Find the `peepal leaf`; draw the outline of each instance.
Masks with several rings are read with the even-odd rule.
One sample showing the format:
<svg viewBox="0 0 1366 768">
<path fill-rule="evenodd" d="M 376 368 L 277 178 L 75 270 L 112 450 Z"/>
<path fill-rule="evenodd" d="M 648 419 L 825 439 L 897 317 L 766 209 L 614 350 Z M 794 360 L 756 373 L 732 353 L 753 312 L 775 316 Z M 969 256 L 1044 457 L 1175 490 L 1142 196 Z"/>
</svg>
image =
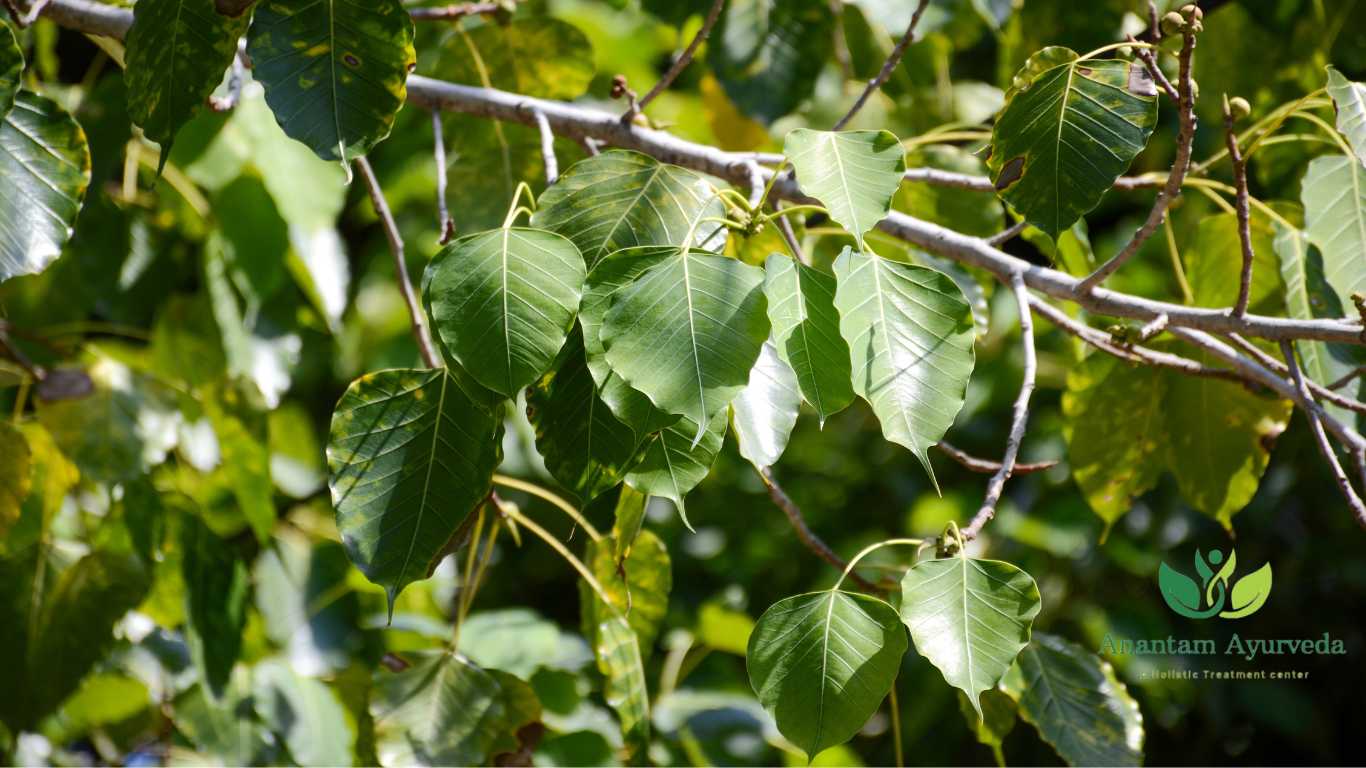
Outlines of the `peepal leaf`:
<svg viewBox="0 0 1366 768">
<path fill-rule="evenodd" d="M 626 484 L 645 495 L 666 498 L 674 503 L 686 528 L 693 529 L 686 515 L 684 497 L 707 477 L 723 445 L 726 425 L 726 413 L 722 410 L 707 427 L 701 440 L 693 444 L 696 426 L 690 419 L 684 418 L 655 434 L 643 446 L 636 461 L 625 478 Z"/>
<path fill-rule="evenodd" d="M 640 645 L 635 633 L 624 616 L 617 615 L 603 619 L 596 627 L 594 649 L 598 668 L 605 678 L 603 694 L 609 706 L 617 713 L 627 751 L 634 757 L 643 755 L 649 744 L 649 696 Z"/>
<path fill-rule="evenodd" d="M 1327 90 L 1334 103 L 1336 114 L 1336 127 L 1345 136 L 1363 166 L 1366 166 L 1366 84 L 1349 81 L 1335 67 L 1327 66 L 1328 81 Z"/>
<path fill-rule="evenodd" d="M 506 23 L 488 24 L 465 30 L 456 25 L 449 39 L 440 46 L 434 72 L 436 77 L 454 82 L 497 89 L 534 98 L 572 100 L 584 94 L 593 78 L 595 68 L 592 44 L 573 24 L 548 16 L 517 17 Z"/>
<path fill-rule="evenodd" d="M 511 399 L 545 372 L 563 345 L 578 307 L 586 274 L 582 256 L 570 240 L 550 232 L 520 228 L 502 228 L 461 238 L 445 247 L 432 262 L 424 278 L 424 299 L 445 349 L 480 384 Z"/>
<path fill-rule="evenodd" d="M 1306 215 L 1306 232 L 1311 242 L 1319 248 L 1323 256 L 1324 274 L 1329 284 L 1337 291 L 1341 307 L 1352 308 L 1352 293 L 1366 291 L 1366 167 L 1355 158 L 1342 155 L 1318 157 L 1311 162 L 1303 180 L 1301 195 Z"/>
<path fill-rule="evenodd" d="M 572 165 L 540 198 L 530 225 L 566 236 L 577 246 L 591 271 L 606 255 L 620 249 L 648 245 L 699 246 L 710 250 L 725 242 L 725 229 L 715 224 L 698 224 L 702 218 L 723 216 L 724 207 L 707 181 L 698 174 L 633 151 L 611 150 Z M 684 243 L 691 232 L 692 242 Z"/>
<path fill-rule="evenodd" d="M 390 370 L 369 374 L 353 382 L 335 409 L 327 451 L 331 497 L 337 512 L 337 525 L 349 557 L 371 582 L 386 588 L 391 612 L 395 598 L 409 583 L 429 576 L 465 517 L 483 501 L 491 487 L 493 469 L 501 462 L 502 418 L 472 398 L 452 375 L 442 370 Z"/>
<path fill-rule="evenodd" d="M 1137 703 L 1118 679 L 1108 662 L 1077 645 L 1051 634 L 1037 633 L 1019 656 L 1005 686 L 1007 693 L 1018 701 L 1020 715 L 1035 728 L 1070 766 L 1136 766 L 1142 764 L 1144 735 L 1141 713 Z"/>
<path fill-rule="evenodd" d="M 892 199 L 898 190 L 906 168 L 904 151 L 899 139 L 888 131 L 827 132 L 799 129 L 788 133 L 783 151 L 792 163 L 802 190 L 820 201 L 829 211 L 832 218 L 852 234 L 862 249 L 865 235 L 890 213 Z"/>
<path fill-rule="evenodd" d="M 0 284 L 13 277 L 40 273 L 57 259 L 70 237 L 90 180 L 90 155 L 84 132 L 72 117 L 53 101 L 33 93 L 19 91 L 13 106 L 0 124 L 0 197 Z"/>
<path fill-rule="evenodd" d="M 848 741 L 871 717 L 893 685 L 907 646 L 906 636 L 894 609 L 882 600 L 860 594 L 831 590 L 793 596 L 773 604 L 758 620 L 748 642 L 746 664 L 752 686 L 761 704 L 774 716 L 780 733 L 812 757 L 827 748 Z"/>
<path fill-rule="evenodd" d="M 1027 220 L 1054 238 L 1091 210 L 1146 145 L 1157 120 L 1157 90 L 1141 60 L 1080 59 L 1074 50 L 1053 46 L 1033 54 L 1016 76 L 994 128 L 988 166 L 999 195 L 1024 215 Z"/>
<path fill-rule="evenodd" d="M 798 418 L 801 399 L 795 373 L 781 358 L 772 342 L 764 342 L 759 358 L 750 373 L 749 383 L 732 403 L 732 420 L 736 435 L 740 454 L 756 466 L 762 468 L 770 467 L 776 463 L 785 450 Z"/>
<path fill-rule="evenodd" d="M 747 384 L 750 371 L 769 332 L 762 271 L 731 258 L 678 250 L 674 256 L 647 271 L 638 280 L 614 293 L 600 333 L 609 366 L 632 387 L 645 394 L 658 409 L 692 419 L 697 428 L 691 444 L 700 442 L 706 427 Z"/>
<path fill-rule="evenodd" d="M 0 464 L 0 537 L 6 536 L 13 525 L 19 521 L 25 500 L 28 496 L 32 481 L 31 462 L 31 452 L 25 435 L 9 423 L 0 423 L 0 454 L 6 458 Z"/>
<path fill-rule="evenodd" d="M 907 625 L 918 652 L 942 672 L 946 681 L 966 693 L 980 716 L 980 692 L 996 686 L 1022 649 L 1029 643 L 1032 621 L 1042 607 L 1038 589 L 1031 576 L 1009 563 L 958 556 L 920 562 L 907 571 L 901 582 L 900 618 Z"/>
<path fill-rule="evenodd" d="M 161 164 L 165 163 L 178 130 L 197 113 L 223 78 L 223 74 L 236 54 L 240 37 L 246 32 L 250 15 L 231 17 L 216 12 L 213 0 L 140 0 L 134 7 L 134 20 L 126 38 L 126 83 L 129 118 L 144 130 L 145 137 L 161 145 Z"/>
<path fill-rule="evenodd" d="M 969 305 L 952 279 L 932 269 L 904 264 L 846 249 L 834 264 L 837 281 L 835 304 L 840 314 L 840 331 L 852 353 L 852 382 L 854 391 L 870 403 L 887 439 L 908 448 L 934 477 L 926 452 L 942 438 L 964 403 L 968 381 L 975 363 L 973 319 Z"/>
<path fill-rule="evenodd" d="M 851 383 L 850 350 L 839 332 L 839 317 L 834 304 L 835 280 L 825 273 L 775 253 L 765 263 L 765 292 L 768 299 L 768 312 L 772 327 L 772 340 L 781 358 L 789 364 L 795 373 L 803 398 L 815 409 L 822 424 L 829 416 L 846 408 L 855 398 Z"/>
<path fill-rule="evenodd" d="M 641 530 L 629 547 L 627 556 L 619 561 L 616 552 L 619 544 L 616 536 L 601 541 L 588 543 L 585 562 L 612 601 L 608 606 L 585 582 L 581 582 L 581 607 L 584 624 L 590 631 L 618 614 L 625 617 L 640 646 L 642 658 L 648 658 L 652 651 L 656 637 L 667 612 L 669 594 L 672 588 L 672 569 L 670 556 L 662 540 L 649 530 Z"/>
<path fill-rule="evenodd" d="M 366 3 L 307 0 L 265 0 L 255 10 L 248 37 L 248 52 L 253 64 L 253 77 L 264 85 L 267 102 L 285 133 L 309 147 L 322 159 L 339 161 L 349 169 L 350 163 L 387 137 L 406 96 L 406 79 L 416 61 L 413 45 L 414 29 L 412 19 L 400 0 L 370 0 Z"/>
</svg>

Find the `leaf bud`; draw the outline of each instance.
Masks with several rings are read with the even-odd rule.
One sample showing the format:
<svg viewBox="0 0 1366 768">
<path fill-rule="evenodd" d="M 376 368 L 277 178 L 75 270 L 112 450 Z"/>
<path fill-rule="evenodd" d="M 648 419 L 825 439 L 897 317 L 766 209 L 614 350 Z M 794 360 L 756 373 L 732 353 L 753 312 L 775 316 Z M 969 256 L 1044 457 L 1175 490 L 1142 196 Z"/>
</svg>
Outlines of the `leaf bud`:
<svg viewBox="0 0 1366 768">
<path fill-rule="evenodd" d="M 1229 113 L 1234 121 L 1239 121 L 1245 119 L 1251 112 L 1251 108 L 1249 103 L 1244 97 L 1235 97 L 1228 100 Z"/>
</svg>

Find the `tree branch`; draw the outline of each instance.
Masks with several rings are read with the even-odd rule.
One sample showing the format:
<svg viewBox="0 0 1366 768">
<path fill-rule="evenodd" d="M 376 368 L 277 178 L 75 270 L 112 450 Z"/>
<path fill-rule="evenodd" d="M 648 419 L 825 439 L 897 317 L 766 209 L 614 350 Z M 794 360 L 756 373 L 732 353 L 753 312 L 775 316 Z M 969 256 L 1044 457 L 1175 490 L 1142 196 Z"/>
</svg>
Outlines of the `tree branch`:
<svg viewBox="0 0 1366 768">
<path fill-rule="evenodd" d="M 783 511 L 800 539 L 806 547 L 841 573 L 847 567 L 847 563 L 817 536 L 807 525 L 799 507 L 787 495 L 777 482 L 770 468 L 755 468 L 775 505 Z M 865 589 L 873 591 L 881 591 L 878 586 L 864 579 L 855 572 L 851 572 L 848 577 Z"/>
<path fill-rule="evenodd" d="M 1027 427 L 1030 401 L 1035 388 L 1037 368 L 1037 358 L 1029 293 L 1022 275 L 1017 273 L 1009 280 L 1009 285 L 1017 301 L 1024 357 L 1022 384 L 1013 409 L 1012 423 L 1000 468 L 990 479 L 982 505 L 968 526 L 961 531 L 965 541 L 975 538 L 989 521 L 993 519 L 1006 482 L 1012 476 Z"/>
<path fill-rule="evenodd" d="M 1321 421 L 1315 411 L 1311 409 L 1305 411 L 1310 428 L 1320 452 L 1328 464 L 1340 491 L 1362 527 L 1366 527 L 1366 506 L 1347 477 L 1332 446 L 1329 442 Z M 1283 356 L 1294 383 L 1303 398 L 1312 403 L 1312 396 L 1296 360 L 1294 346 L 1291 342 L 1283 341 L 1280 345 Z"/>
<path fill-rule="evenodd" d="M 970 471 L 982 474 L 990 474 L 1000 471 L 1002 463 L 976 457 L 958 448 L 946 441 L 941 441 L 934 446 L 944 453 L 954 461 Z M 1030 474 L 1048 470 L 1058 465 L 1058 461 L 1046 461 L 1034 463 L 1016 464 L 1013 471 L 1014 475 Z"/>
<path fill-rule="evenodd" d="M 1250 292 L 1255 254 L 1253 248 L 1250 227 L 1250 212 L 1246 162 L 1240 150 L 1235 128 L 1235 116 L 1232 111 L 1227 96 L 1225 96 L 1223 106 L 1226 145 L 1232 166 L 1236 197 L 1236 212 L 1242 257 L 1242 263 L 1238 296 L 1232 311 L 1233 315 L 1241 317 L 1246 314 L 1250 297 Z"/>
<path fill-rule="evenodd" d="M 532 106 L 532 115 L 539 132 L 541 147 L 541 152 L 547 185 L 555 184 L 559 176 L 559 168 L 554 146 L 555 135 L 544 114 Z"/>
<path fill-rule="evenodd" d="M 444 127 L 440 110 L 431 111 L 433 135 L 433 151 L 437 174 L 437 184 L 438 228 L 441 233 L 439 243 L 444 246 L 454 238 L 456 231 L 456 225 L 449 212 L 447 200 L 448 180 L 447 158 L 444 137 Z"/>
<path fill-rule="evenodd" d="M 426 327 L 425 314 L 417 299 L 407 271 L 402 238 L 371 165 L 364 156 L 355 159 L 355 166 L 366 185 L 376 213 L 383 225 L 393 258 L 397 282 L 410 316 L 413 335 L 425 364 L 430 368 L 443 368 L 441 359 L 435 349 Z"/>
<path fill-rule="evenodd" d="M 1290 374 L 1287 366 L 1263 351 L 1246 339 L 1236 334 L 1231 334 L 1227 337 L 1244 352 L 1277 374 L 1282 376 Z M 1320 385 L 1310 379 L 1307 384 L 1310 391 L 1317 397 L 1347 410 L 1361 414 L 1366 414 L 1366 404 Z"/>
<path fill-rule="evenodd" d="M 483 15 L 494 14 L 505 9 L 505 4 L 500 2 L 467 2 L 438 7 L 410 8 L 409 12 L 414 21 L 451 21 L 458 20 L 471 15 Z"/>
<path fill-rule="evenodd" d="M 709 36 L 718 19 L 725 4 L 725 0 L 715 0 L 704 20 L 703 24 L 686 48 L 649 92 L 643 97 L 622 118 L 628 122 L 632 120 L 639 111 L 643 111 L 652 101 L 671 85 L 693 60 L 698 49 Z"/>
<path fill-rule="evenodd" d="M 906 30 L 876 76 L 870 81 L 850 109 L 832 128 L 836 131 L 842 130 L 859 112 L 874 93 L 884 85 L 901 61 L 914 39 L 914 33 L 922 15 L 928 5 L 928 0 L 919 0 Z"/>
</svg>

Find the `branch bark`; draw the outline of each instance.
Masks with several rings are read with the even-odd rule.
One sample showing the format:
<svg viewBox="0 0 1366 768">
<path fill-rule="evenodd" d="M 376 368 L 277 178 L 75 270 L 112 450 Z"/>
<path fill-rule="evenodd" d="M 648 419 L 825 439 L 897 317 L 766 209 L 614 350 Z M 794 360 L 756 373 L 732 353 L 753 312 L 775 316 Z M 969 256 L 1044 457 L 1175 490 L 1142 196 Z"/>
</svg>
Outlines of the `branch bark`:
<svg viewBox="0 0 1366 768">
<path fill-rule="evenodd" d="M 447 200 L 448 179 L 447 158 L 444 136 L 444 128 L 440 111 L 431 111 L 433 135 L 433 152 L 437 175 L 437 188 L 438 226 L 440 233 L 439 243 L 444 246 L 454 238 L 456 231 L 456 225 L 449 212 Z"/>
<path fill-rule="evenodd" d="M 1226 144 L 1231 161 L 1236 192 L 1236 212 L 1242 259 L 1239 293 L 1232 311 L 1235 316 L 1245 316 L 1248 307 L 1255 255 L 1253 247 L 1250 226 L 1250 210 L 1246 162 L 1240 149 L 1235 128 L 1235 117 L 1231 110 L 1227 96 L 1225 96 L 1223 108 Z"/>
<path fill-rule="evenodd" d="M 1366 528 L 1366 506 L 1347 477 L 1337 456 L 1325 433 L 1322 423 L 1315 411 L 1310 409 L 1305 412 L 1310 429 L 1320 452 L 1328 464 L 1341 493 L 1354 513 L 1359 524 Z M 1284 359 L 1295 385 L 1304 399 L 1312 403 L 1312 396 L 1296 360 L 1294 346 L 1291 342 L 1283 341 L 1280 346 Z"/>
<path fill-rule="evenodd" d="M 800 539 L 806 547 L 841 573 L 847 567 L 847 563 L 817 536 L 807 525 L 799 507 L 786 495 L 769 468 L 755 468 L 775 505 L 783 511 Z M 881 591 L 878 586 L 868 581 L 855 572 L 851 572 L 848 577 L 865 589 L 873 591 Z"/>
</svg>

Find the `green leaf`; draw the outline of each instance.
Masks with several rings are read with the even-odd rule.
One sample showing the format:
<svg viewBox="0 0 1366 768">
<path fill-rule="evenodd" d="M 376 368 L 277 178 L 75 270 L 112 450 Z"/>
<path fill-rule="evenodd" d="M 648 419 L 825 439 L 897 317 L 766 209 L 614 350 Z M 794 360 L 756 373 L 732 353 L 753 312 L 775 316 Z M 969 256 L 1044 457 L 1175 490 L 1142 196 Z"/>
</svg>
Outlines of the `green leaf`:
<svg viewBox="0 0 1366 768">
<path fill-rule="evenodd" d="M 1238 383 L 1204 377 L 1193 377 L 1163 372 L 1168 379 L 1167 396 L 1162 406 L 1166 422 L 1166 446 L 1167 466 L 1176 478 L 1181 495 L 1187 503 L 1231 529 L 1232 516 L 1251 501 L 1269 461 L 1270 447 L 1288 424 L 1293 408 L 1289 401 L 1269 398 L 1252 392 Z M 1217 361 L 1202 350 L 1182 349 L 1181 354 L 1208 365 L 1216 365 Z"/>
<path fill-rule="evenodd" d="M 285 133 L 306 145 L 324 160 L 337 160 L 349 169 L 350 163 L 387 137 L 406 96 L 406 78 L 416 62 L 413 44 L 414 31 L 412 19 L 399 0 L 374 0 L 364 3 L 316 2 L 312 0 L 266 0 L 256 8 L 248 37 L 248 53 L 253 63 L 253 77 L 265 87 L 267 102 Z"/>
<path fill-rule="evenodd" d="M 640 645 L 642 659 L 648 659 L 668 609 L 668 600 L 672 585 L 671 561 L 664 543 L 651 531 L 642 529 L 623 561 L 617 560 L 615 537 L 588 543 L 585 563 L 611 599 L 609 606 L 585 584 L 581 584 L 581 609 L 584 626 L 593 629 L 617 615 L 625 616 Z"/>
<path fill-rule="evenodd" d="M 1054 46 L 1033 54 L 1016 76 L 994 128 L 988 165 L 998 193 L 1036 226 L 1054 238 L 1092 208 L 1146 145 L 1157 120 L 1157 90 L 1141 60 L 1081 59 L 1073 50 Z"/>
<path fill-rule="evenodd" d="M 0 553 L 17 553 L 43 537 L 48 531 L 52 521 L 62 507 L 67 496 L 79 479 L 79 472 L 75 466 L 60 450 L 49 432 L 38 423 L 29 422 L 17 426 L 24 437 L 27 449 L 29 471 L 27 486 L 17 486 L 27 489 L 27 495 L 20 498 L 21 503 L 19 515 L 0 539 Z"/>
<path fill-rule="evenodd" d="M 239 40 L 247 30 L 250 14 L 232 17 L 216 12 L 213 0 L 144 0 L 134 5 L 134 21 L 126 36 L 126 77 L 128 113 L 133 123 L 141 127 L 146 137 L 161 146 L 161 165 L 165 164 L 175 137 L 180 128 L 196 114 L 223 79 L 224 72 L 236 55 Z"/>
<path fill-rule="evenodd" d="M 58 258 L 65 243 L 69 240 L 90 180 L 90 155 L 84 132 L 72 117 L 52 100 L 21 90 L 0 126 L 0 228 L 0 284 L 15 276 L 41 273 Z"/>
<path fill-rule="evenodd" d="M 618 564 L 624 562 L 643 528 L 645 514 L 650 497 L 628 486 L 622 486 L 614 512 L 614 523 L 612 531 L 613 555 Z"/>
<path fill-rule="evenodd" d="M 530 225 L 563 235 L 573 241 L 592 270 L 606 255 L 620 249 L 646 245 L 683 246 L 691 234 L 691 245 L 713 250 L 725 242 L 725 229 L 714 223 L 700 223 L 702 218 L 723 216 L 725 208 L 708 182 L 698 174 L 633 151 L 611 150 L 572 165 L 540 198 Z"/>
<path fill-rule="evenodd" d="M 905 170 L 905 154 L 899 139 L 888 131 L 827 132 L 799 129 L 787 134 L 783 151 L 791 162 L 802 190 L 820 201 L 829 211 L 831 217 L 853 235 L 860 248 L 864 248 L 864 236 L 890 213 L 892 199 L 900 187 Z"/>
<path fill-rule="evenodd" d="M 733 0 L 726 7 L 711 38 L 707 59 L 730 99 L 745 113 L 769 124 L 796 109 L 814 90 L 817 78 L 825 64 L 832 59 L 835 21 L 830 5 L 824 0 Z"/>
<path fill-rule="evenodd" d="M 759 358 L 750 373 L 749 382 L 732 403 L 732 417 L 740 454 L 758 467 L 769 467 L 776 463 L 786 449 L 789 438 L 798 418 L 801 399 L 796 375 L 788 364 L 784 362 L 771 342 L 764 342 Z"/>
<path fill-rule="evenodd" d="M 784 256 L 773 254 L 765 261 L 767 308 L 772 327 L 773 342 L 779 354 L 794 370 L 803 397 L 816 411 L 822 425 L 826 418 L 846 408 L 855 397 L 851 384 L 850 350 L 839 332 L 839 318 L 834 303 L 836 288 L 834 279 L 825 273 Z"/>
<path fill-rule="evenodd" d="M 1115 675 L 1109 663 L 1079 646 L 1051 634 L 1037 633 L 1015 662 L 1019 675 L 1006 689 L 1018 702 L 1021 716 L 1034 727 L 1070 766 L 1136 766 L 1142 764 L 1144 735 L 1142 718 L 1138 705 Z"/>
<path fill-rule="evenodd" d="M 697 640 L 706 646 L 738 656 L 744 656 L 749 643 L 749 636 L 754 634 L 754 620 L 746 613 L 730 609 L 717 603 L 705 603 L 697 613 Z"/>
<path fill-rule="evenodd" d="M 684 503 L 684 497 L 707 477 L 723 445 L 726 425 L 726 411 L 721 411 L 707 427 L 700 441 L 693 443 L 697 427 L 690 419 L 684 418 L 649 438 L 641 450 L 636 464 L 632 466 L 625 479 L 627 485 L 648 496 L 657 496 L 671 500 L 677 508 L 684 524 L 691 530 Z"/>
<path fill-rule="evenodd" d="M 151 699 L 146 685 L 139 680 L 110 673 L 95 673 L 85 678 L 76 692 L 63 704 L 59 716 L 67 733 L 84 734 L 102 726 L 113 725 L 137 715 L 151 705 Z"/>
<path fill-rule="evenodd" d="M 217 536 L 194 515 L 186 515 L 181 520 L 182 577 L 187 588 L 185 593 L 188 639 L 192 658 L 201 679 L 215 699 L 222 699 L 241 650 L 242 636 L 250 594 L 250 580 L 247 566 L 233 545 Z"/>
<path fill-rule="evenodd" d="M 271 477 L 270 455 L 267 445 L 267 425 L 265 415 L 253 410 L 244 403 L 235 391 L 225 389 L 222 402 L 210 398 L 206 409 L 221 452 L 223 469 L 239 508 L 260 543 L 268 543 L 275 526 L 277 513 L 274 501 L 274 488 Z"/>
<path fill-rule="evenodd" d="M 596 627 L 594 649 L 598 668 L 605 678 L 604 697 L 619 719 L 626 750 L 633 760 L 643 760 L 649 743 L 649 694 L 646 681 L 640 644 L 626 617 L 618 615 L 602 619 Z"/>
<path fill-rule="evenodd" d="M 330 541 L 313 542 L 306 536 L 289 527 L 281 527 L 271 546 L 263 548 L 253 567 L 255 603 L 263 621 L 266 636 L 286 653 L 291 667 L 301 675 L 322 676 L 345 669 L 362 642 L 358 598 L 348 584 L 350 565 L 340 544 Z"/>
<path fill-rule="evenodd" d="M 980 698 L 981 714 L 974 708 L 971 699 L 959 690 L 958 697 L 960 709 L 969 727 L 979 742 L 991 748 L 1000 766 L 1005 764 L 1004 756 L 1001 750 L 1005 739 L 1013 729 L 1017 720 L 1017 704 L 1009 695 L 994 688 L 983 692 Z"/>
<path fill-rule="evenodd" d="M 884 437 L 911 450 L 934 478 L 927 451 L 943 437 L 962 406 L 975 360 L 973 322 L 969 305 L 951 278 L 927 268 L 903 264 L 846 249 L 834 264 L 837 281 L 835 304 L 840 314 L 840 331 L 852 353 L 852 382 L 854 391 L 870 403 L 881 424 Z"/>
<path fill-rule="evenodd" d="M 345 709 L 335 693 L 323 682 L 299 675 L 283 659 L 273 658 L 260 662 L 253 667 L 254 701 L 257 713 L 265 723 L 282 735 L 291 757 L 298 765 L 352 766 L 352 747 L 356 737 L 353 726 L 348 722 Z"/>
<path fill-rule="evenodd" d="M 424 298 L 436 329 L 448 353 L 481 384 L 511 399 L 544 373 L 562 347 L 577 310 L 586 273 L 582 256 L 571 241 L 551 232 L 520 228 L 507 228 L 466 236 L 446 246 L 432 261 L 424 278 Z"/>
<path fill-rule="evenodd" d="M 561 653 L 564 634 L 555 624 L 524 607 L 471 613 L 460 626 L 459 651 L 484 670 L 501 670 L 523 678 L 530 678 L 541 668 L 554 668 L 554 661 Z"/>
<path fill-rule="evenodd" d="M 1200 222 L 1193 243 L 1181 252 L 1196 306 L 1222 308 L 1232 307 L 1238 298 L 1243 258 L 1236 214 L 1223 213 L 1205 217 Z M 1285 286 L 1281 279 L 1279 261 L 1274 245 L 1274 232 L 1272 223 L 1266 216 L 1255 214 L 1250 219 L 1250 230 L 1254 253 L 1253 271 L 1249 297 L 1249 311 L 1257 314 L 1284 315 Z"/>
<path fill-rule="evenodd" d="M 574 329 L 551 370 L 527 391 L 527 416 L 536 432 L 536 446 L 552 476 L 586 503 L 621 483 L 636 457 L 641 440 L 631 427 L 621 422 L 599 396 L 585 358 L 582 333 Z"/>
<path fill-rule="evenodd" d="M 394 600 L 407 584 L 429 577 L 465 517 L 484 501 L 491 487 L 493 469 L 501 462 L 502 417 L 480 407 L 451 375 L 441 370 L 392 370 L 369 374 L 352 383 L 334 411 L 328 448 L 329 482 L 339 530 L 349 556 L 370 581 L 386 588 L 391 612 Z"/>
<path fill-rule="evenodd" d="M 641 275 L 635 282 L 614 292 L 600 334 L 608 364 L 627 384 L 645 394 L 658 409 L 691 419 L 698 427 L 691 444 L 699 443 L 708 425 L 744 388 L 769 330 L 762 271 L 733 259 L 678 249 L 675 255 Z"/>
<path fill-rule="evenodd" d="M 446 651 L 421 651 L 408 655 L 412 665 L 401 672 L 376 671 L 369 709 L 374 722 L 376 748 L 381 764 L 387 767 L 398 766 L 483 765 L 495 754 L 516 748 L 515 730 L 522 725 L 518 712 L 510 710 L 499 677 L 476 666 L 462 656 Z"/>
<path fill-rule="evenodd" d="M 1154 487 L 1161 475 L 1166 427 L 1163 414 L 1168 379 L 1152 367 L 1131 365 L 1108 355 L 1093 354 L 1067 371 L 1067 391 L 1063 394 L 1064 432 L 1072 475 L 1094 513 L 1105 522 L 1105 531 L 1132 508 L 1135 498 Z"/>
<path fill-rule="evenodd" d="M 1230 619 L 1241 618 L 1255 613 L 1265 602 L 1269 595 L 1272 584 L 1272 574 L 1271 565 L 1268 561 L 1260 568 L 1236 581 L 1232 586 L 1229 603 L 1230 610 L 1221 612 L 1219 617 Z"/>
<path fill-rule="evenodd" d="M 1009 563 L 960 556 L 919 562 L 907 571 L 901 582 L 902 598 L 899 615 L 909 629 L 917 651 L 942 672 L 947 682 L 967 694 L 980 717 L 980 693 L 997 685 L 1022 649 L 1029 643 L 1031 625 L 1041 606 L 1038 588 L 1030 575 Z"/>
<path fill-rule="evenodd" d="M 1366 261 L 1361 257 L 1366 251 L 1366 168 L 1354 158 L 1338 155 L 1316 158 L 1311 162 L 1303 180 L 1301 195 L 1306 215 L 1306 232 L 1310 240 L 1323 254 L 1324 273 L 1328 283 L 1337 291 L 1341 307 L 1353 307 L 1352 296 L 1353 292 L 1366 292 Z"/>
<path fill-rule="evenodd" d="M 0 22 L 0 62 L 0 118 L 4 118 L 12 108 L 22 83 L 22 78 L 25 62 L 23 51 L 16 38 L 13 30 L 8 23 Z"/>
<path fill-rule="evenodd" d="M 830 590 L 793 596 L 773 604 L 760 617 L 749 640 L 746 661 L 751 684 L 763 707 L 772 713 L 782 734 L 811 758 L 826 748 L 846 742 L 867 722 L 890 691 L 908 645 L 894 609 L 880 599 L 844 591 Z"/>
<path fill-rule="evenodd" d="M 1346 138 L 1363 166 L 1366 166 L 1366 85 L 1348 80 L 1335 68 L 1330 65 L 1326 68 L 1328 77 L 1327 91 L 1334 103 L 1336 115 L 1336 127 Z"/>
<path fill-rule="evenodd" d="M 23 433 L 7 422 L 0 422 L 0 454 L 6 458 L 0 465 L 0 537 L 6 536 L 12 527 L 19 521 L 24 503 L 32 486 L 32 475 L 29 444 Z"/>
<path fill-rule="evenodd" d="M 595 73 L 594 50 L 587 37 L 572 24 L 549 16 L 516 17 L 508 23 L 486 24 L 469 30 L 457 26 L 440 47 L 433 71 L 436 77 L 454 82 L 501 90 L 534 98 L 572 100 L 584 95 Z"/>
</svg>

